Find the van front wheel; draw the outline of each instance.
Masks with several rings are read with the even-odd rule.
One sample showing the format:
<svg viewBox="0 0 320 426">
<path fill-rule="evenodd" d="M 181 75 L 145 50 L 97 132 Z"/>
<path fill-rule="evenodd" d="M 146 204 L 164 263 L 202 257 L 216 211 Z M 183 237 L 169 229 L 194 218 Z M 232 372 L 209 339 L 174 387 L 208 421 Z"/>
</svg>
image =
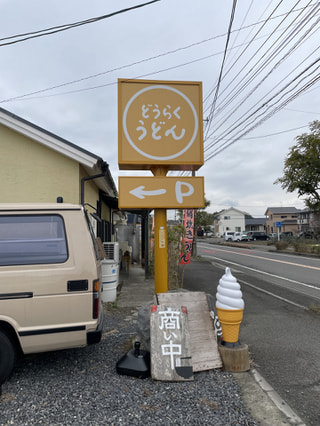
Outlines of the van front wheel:
<svg viewBox="0 0 320 426">
<path fill-rule="evenodd" d="M 16 353 L 15 346 L 5 332 L 0 329 L 0 386 L 2 385 L 12 372 L 14 367 L 16 357 Z"/>
</svg>

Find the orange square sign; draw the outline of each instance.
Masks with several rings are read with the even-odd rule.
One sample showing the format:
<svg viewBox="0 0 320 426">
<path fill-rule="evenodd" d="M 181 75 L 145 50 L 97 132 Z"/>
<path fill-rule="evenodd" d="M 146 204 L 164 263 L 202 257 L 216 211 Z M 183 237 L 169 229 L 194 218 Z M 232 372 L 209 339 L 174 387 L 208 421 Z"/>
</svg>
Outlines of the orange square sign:
<svg viewBox="0 0 320 426">
<path fill-rule="evenodd" d="M 150 169 L 155 166 L 165 166 L 171 170 L 198 170 L 203 164 L 202 100 L 202 82 L 175 82 L 161 81 L 129 80 L 119 79 L 118 84 L 118 159 L 119 169 Z"/>
</svg>

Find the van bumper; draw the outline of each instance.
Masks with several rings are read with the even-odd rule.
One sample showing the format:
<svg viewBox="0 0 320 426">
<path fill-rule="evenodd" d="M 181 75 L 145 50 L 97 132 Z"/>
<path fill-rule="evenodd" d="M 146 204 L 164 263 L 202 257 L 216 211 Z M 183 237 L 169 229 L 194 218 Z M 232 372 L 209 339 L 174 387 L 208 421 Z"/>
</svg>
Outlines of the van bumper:
<svg viewBox="0 0 320 426">
<path fill-rule="evenodd" d="M 100 342 L 102 336 L 103 326 L 103 313 L 101 310 L 101 316 L 100 314 L 99 322 L 95 331 L 91 331 L 87 333 L 87 345 L 90 345 L 95 344 Z"/>
</svg>

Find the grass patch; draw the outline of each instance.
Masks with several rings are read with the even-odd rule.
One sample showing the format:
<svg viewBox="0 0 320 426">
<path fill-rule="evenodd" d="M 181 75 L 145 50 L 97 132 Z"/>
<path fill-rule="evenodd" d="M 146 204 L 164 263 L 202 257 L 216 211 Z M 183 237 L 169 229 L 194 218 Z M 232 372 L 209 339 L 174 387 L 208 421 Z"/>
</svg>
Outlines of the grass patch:
<svg viewBox="0 0 320 426">
<path fill-rule="evenodd" d="M 310 310 L 315 313 L 319 315 L 320 315 L 320 305 L 313 305 L 315 304 L 311 305 Z"/>
<path fill-rule="evenodd" d="M 275 246 L 277 250 L 283 250 L 287 249 L 289 245 L 288 242 L 282 240 L 275 242 Z"/>
</svg>

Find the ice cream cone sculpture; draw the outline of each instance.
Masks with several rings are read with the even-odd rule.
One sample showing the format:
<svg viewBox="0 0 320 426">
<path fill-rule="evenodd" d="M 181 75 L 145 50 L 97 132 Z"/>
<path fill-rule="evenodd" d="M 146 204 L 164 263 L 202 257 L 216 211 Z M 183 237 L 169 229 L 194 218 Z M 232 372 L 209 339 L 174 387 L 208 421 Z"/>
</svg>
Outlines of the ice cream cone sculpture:
<svg viewBox="0 0 320 426">
<path fill-rule="evenodd" d="M 239 339 L 239 330 L 243 315 L 244 306 L 244 302 L 242 298 L 242 293 L 239 285 L 235 277 L 232 275 L 229 267 L 227 267 L 223 276 L 219 281 L 219 284 L 217 288 L 216 299 L 216 305 L 217 313 L 222 329 L 223 341 L 232 344 L 237 343 Z"/>
</svg>

